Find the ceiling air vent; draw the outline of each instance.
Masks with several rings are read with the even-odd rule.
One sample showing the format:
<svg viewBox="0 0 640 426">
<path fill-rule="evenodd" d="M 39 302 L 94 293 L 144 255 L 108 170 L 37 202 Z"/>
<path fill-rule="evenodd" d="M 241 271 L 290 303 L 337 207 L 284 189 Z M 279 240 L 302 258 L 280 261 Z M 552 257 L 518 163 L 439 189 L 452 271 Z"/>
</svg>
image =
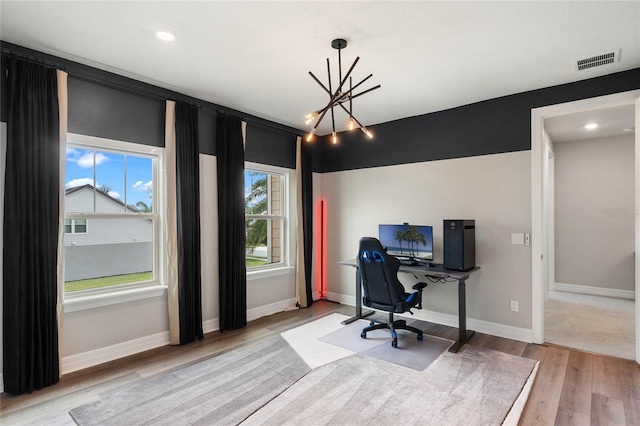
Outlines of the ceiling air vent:
<svg viewBox="0 0 640 426">
<path fill-rule="evenodd" d="M 577 61 L 577 69 L 578 71 L 587 69 L 616 62 L 619 60 L 619 50 L 583 59 Z"/>
</svg>

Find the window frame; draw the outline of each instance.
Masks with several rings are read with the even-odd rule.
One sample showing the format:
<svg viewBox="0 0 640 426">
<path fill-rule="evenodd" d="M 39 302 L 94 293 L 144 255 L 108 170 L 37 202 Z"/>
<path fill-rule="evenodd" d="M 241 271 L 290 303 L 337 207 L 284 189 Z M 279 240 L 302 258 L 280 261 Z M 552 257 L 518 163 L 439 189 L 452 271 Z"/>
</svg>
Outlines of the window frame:
<svg viewBox="0 0 640 426">
<path fill-rule="evenodd" d="M 89 233 L 89 228 L 88 224 L 89 222 L 87 218 L 75 219 L 67 218 L 65 213 L 64 221 L 65 231 L 65 235 L 84 235 Z M 76 229 L 76 220 L 84 220 L 85 231 L 83 232 L 77 232 Z M 70 220 L 70 232 L 66 232 L 66 230 L 67 222 L 66 224 L 67 219 Z"/>
<path fill-rule="evenodd" d="M 126 196 L 122 213 L 81 212 L 69 213 L 63 210 L 63 220 L 72 219 L 72 223 L 77 219 L 85 219 L 87 224 L 87 234 L 89 230 L 88 224 L 89 219 L 140 218 L 152 219 L 153 227 L 152 233 L 153 237 L 152 246 L 153 277 L 151 280 L 124 284 L 100 288 L 67 292 L 63 290 L 65 312 L 70 312 L 150 297 L 157 297 L 166 291 L 166 254 L 164 234 L 164 173 L 165 167 L 164 148 L 78 134 L 67 133 L 67 147 L 151 158 L 152 162 L 152 189 L 153 213 L 132 212 L 126 208 Z M 66 172 L 61 190 L 66 192 Z M 68 234 L 64 235 L 84 235 L 82 234 Z"/>
<path fill-rule="evenodd" d="M 281 273 L 288 273 L 291 266 L 291 261 L 289 255 L 291 246 L 290 241 L 290 214 L 291 196 L 290 192 L 291 184 L 291 170 L 286 168 L 245 161 L 244 172 L 251 171 L 281 176 L 282 181 L 280 190 L 281 196 L 281 215 L 273 214 L 245 214 L 245 222 L 249 219 L 277 220 L 281 221 L 280 239 L 281 251 L 280 255 L 281 259 L 279 262 L 262 265 L 247 267 L 247 276 L 249 279 L 269 276 L 280 275 L 279 271 L 284 271 Z"/>
</svg>

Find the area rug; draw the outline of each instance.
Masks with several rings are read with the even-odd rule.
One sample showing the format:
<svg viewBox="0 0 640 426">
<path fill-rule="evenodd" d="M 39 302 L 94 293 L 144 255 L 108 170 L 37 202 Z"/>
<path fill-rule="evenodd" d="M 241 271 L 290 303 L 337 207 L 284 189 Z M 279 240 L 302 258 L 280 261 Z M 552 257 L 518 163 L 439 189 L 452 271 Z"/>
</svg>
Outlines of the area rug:
<svg viewBox="0 0 640 426">
<path fill-rule="evenodd" d="M 83 426 L 98 425 L 236 425 L 269 401 L 273 399 L 310 371 L 312 370 L 279 335 L 263 338 L 238 349 L 158 377 L 139 380 L 126 386 L 107 392 L 98 401 L 71 410 L 70 414 L 76 423 Z"/>
<path fill-rule="evenodd" d="M 324 337 L 346 328 L 339 324 L 344 316 L 334 314 L 276 336 L 265 337 L 238 349 L 158 377 L 143 379 L 100 395 L 100 400 L 71 410 L 70 415 L 80 426 L 99 425 L 195 425 L 279 424 L 300 425 L 306 424 L 357 425 L 371 423 L 382 425 L 420 424 L 425 425 L 492 425 L 517 424 L 527 393 L 525 387 L 533 381 L 535 361 L 491 350 L 468 345 L 458 354 L 444 352 L 422 372 L 364 354 L 370 349 L 358 353 L 320 340 Z M 390 346 L 386 340 L 374 347 Z M 309 359 L 315 368 L 309 368 Z"/>
<path fill-rule="evenodd" d="M 462 353 L 454 354 L 445 351 L 425 372 L 420 372 L 360 354 L 354 355 L 317 368 L 247 419 L 242 425 L 362 425 L 367 424 L 390 425 L 500 425 L 505 421 L 510 410 L 531 374 L 536 361 L 474 346 L 466 346 Z"/>
</svg>

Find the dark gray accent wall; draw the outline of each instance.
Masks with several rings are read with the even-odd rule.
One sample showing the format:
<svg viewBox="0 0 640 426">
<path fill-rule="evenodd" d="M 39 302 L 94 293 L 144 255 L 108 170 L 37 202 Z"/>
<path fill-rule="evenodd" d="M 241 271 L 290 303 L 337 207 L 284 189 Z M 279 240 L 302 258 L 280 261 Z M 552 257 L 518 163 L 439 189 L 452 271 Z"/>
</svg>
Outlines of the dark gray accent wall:
<svg viewBox="0 0 640 426">
<path fill-rule="evenodd" d="M 518 151 L 530 149 L 530 115 L 533 108 L 627 91 L 640 88 L 640 67 L 628 71 L 483 101 L 451 109 L 370 126 L 376 137 L 371 141 L 360 132 L 340 132 L 340 144 L 332 145 L 327 137 L 320 137 L 312 144 L 313 171 L 326 172 Z M 0 81 L 0 95 L 6 94 L 5 59 L 8 51 L 44 60 L 58 67 L 63 67 L 69 74 L 69 132 L 79 133 L 157 146 L 164 145 L 164 99 L 182 100 L 200 106 L 199 121 L 200 153 L 215 155 L 215 118 L 220 112 L 237 115 L 248 122 L 246 156 L 248 161 L 291 168 L 295 168 L 295 139 L 304 132 L 247 114 L 84 65 L 4 42 L 0 42 L 3 48 Z M 6 95 L 1 99 L 0 120 L 6 121 Z"/>
<path fill-rule="evenodd" d="M 315 149 L 319 158 L 315 165 L 316 171 L 327 172 L 464 157 L 529 150 L 531 141 L 531 109 L 561 103 L 632 90 L 640 89 L 640 68 L 567 84 L 497 98 L 438 112 L 403 119 L 368 127 L 375 135 L 375 139 L 369 139 L 360 131 L 340 133 L 338 145 L 331 144 L 328 137 L 318 138 Z"/>
<path fill-rule="evenodd" d="M 70 74 L 68 81 L 68 132 L 160 147 L 164 146 L 164 138 L 165 104 L 163 100 L 103 86 L 76 78 Z"/>
<path fill-rule="evenodd" d="M 245 151 L 245 160 L 248 161 L 295 169 L 296 163 L 296 137 L 297 135 L 281 131 L 255 123 L 248 123 L 247 128 Z"/>
<path fill-rule="evenodd" d="M 164 146 L 165 116 L 165 100 L 186 101 L 199 107 L 199 148 L 201 153 L 215 155 L 216 116 L 221 113 L 236 115 L 249 123 L 247 139 L 248 160 L 269 165 L 295 168 L 295 146 L 296 136 L 301 135 L 302 131 L 228 108 L 78 63 L 13 44 L 0 41 L 2 47 L 0 83 L 0 121 L 6 122 L 8 112 L 7 95 L 6 60 L 10 53 L 39 60 L 59 69 L 63 69 L 69 74 L 68 83 L 69 112 L 68 125 L 69 132 L 154 146 Z"/>
</svg>

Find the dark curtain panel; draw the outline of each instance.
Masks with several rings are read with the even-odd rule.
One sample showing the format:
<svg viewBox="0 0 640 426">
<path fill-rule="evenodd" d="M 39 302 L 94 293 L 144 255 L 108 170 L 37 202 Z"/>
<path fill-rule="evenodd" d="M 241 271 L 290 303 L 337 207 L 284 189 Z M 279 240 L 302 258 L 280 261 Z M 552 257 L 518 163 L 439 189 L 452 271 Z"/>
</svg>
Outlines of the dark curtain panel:
<svg viewBox="0 0 640 426">
<path fill-rule="evenodd" d="M 244 150 L 242 132 L 242 123 L 240 118 L 228 116 L 220 116 L 217 121 L 216 149 L 217 165 L 219 240 L 219 293 L 220 331 L 236 329 L 246 326 L 247 322 L 246 309 L 245 219 L 244 184 Z"/>
<path fill-rule="evenodd" d="M 311 150 L 307 143 L 303 141 L 300 145 L 301 153 L 302 192 L 302 205 L 303 224 L 304 258 L 307 305 L 308 308 L 313 303 L 312 286 L 312 260 L 313 238 L 313 204 L 312 163 Z M 317 237 L 322 239 L 322 236 Z"/>
<path fill-rule="evenodd" d="M 60 158 L 59 115 L 56 71 L 33 62 L 10 57 L 8 81 L 9 111 L 7 127 L 7 150 L 5 183 L 3 261 L 3 357 L 4 391 L 13 394 L 23 394 L 59 382 L 57 304 L 57 254 L 59 223 L 59 164 Z"/>
<path fill-rule="evenodd" d="M 201 288 L 200 215 L 199 170 L 198 113 L 197 107 L 177 102 L 175 114 L 176 150 L 177 232 L 178 266 L 178 287 L 180 330 L 180 344 L 185 344 L 203 338 Z"/>
</svg>

